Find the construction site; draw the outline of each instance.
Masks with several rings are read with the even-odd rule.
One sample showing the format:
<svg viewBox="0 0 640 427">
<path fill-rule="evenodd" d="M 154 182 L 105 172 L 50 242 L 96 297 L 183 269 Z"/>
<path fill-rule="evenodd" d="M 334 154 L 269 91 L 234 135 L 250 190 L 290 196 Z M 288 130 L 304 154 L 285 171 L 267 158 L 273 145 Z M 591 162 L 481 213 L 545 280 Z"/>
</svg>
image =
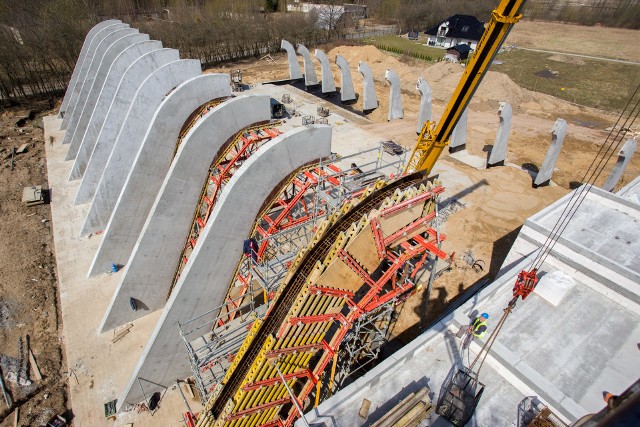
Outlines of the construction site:
<svg viewBox="0 0 640 427">
<path fill-rule="evenodd" d="M 638 425 L 640 413 L 640 167 L 637 148 L 640 90 L 630 93 L 621 114 L 607 113 L 523 89 L 503 74 L 488 70 L 521 17 L 522 0 L 501 0 L 468 62 L 406 63 L 371 46 L 337 46 L 326 52 L 281 40 L 282 55 L 209 69 L 118 20 L 101 21 L 88 32 L 64 97 L 55 114 L 43 117 L 48 189 L 30 192 L 25 203 L 50 203 L 61 325 L 73 419 L 63 420 L 74 426 L 265 426 L 577 426 Z"/>
</svg>

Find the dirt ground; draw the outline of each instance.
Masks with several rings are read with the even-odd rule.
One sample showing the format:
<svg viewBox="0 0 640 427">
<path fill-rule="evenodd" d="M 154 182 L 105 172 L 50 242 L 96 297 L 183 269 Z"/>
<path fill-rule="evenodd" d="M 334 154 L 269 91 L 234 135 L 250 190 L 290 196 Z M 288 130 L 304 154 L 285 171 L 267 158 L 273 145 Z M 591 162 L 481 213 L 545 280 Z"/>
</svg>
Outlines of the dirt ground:
<svg viewBox="0 0 640 427">
<path fill-rule="evenodd" d="M 50 114 L 48 102 L 32 104 L 31 109 L 13 109 L 0 111 L 0 271 L 2 275 L 0 282 L 0 353 L 3 376 L 15 403 L 8 410 L 3 400 L 0 404 L 0 426 L 14 426 L 15 408 L 19 408 L 18 426 L 44 426 L 55 414 L 62 414 L 67 410 L 66 369 L 62 347 L 61 327 L 57 310 L 58 294 L 52 241 L 50 208 L 48 204 L 28 207 L 21 201 L 23 187 L 37 185 L 47 188 L 47 172 L 41 119 L 27 120 L 23 127 L 15 126 L 16 121 L 34 111 L 36 116 Z M 27 370 L 31 385 L 18 385 L 7 380 L 7 375 L 18 370 L 20 356 L 19 341 L 22 337 L 24 363 L 28 362 L 27 342 L 34 355 L 38 367 L 43 377 L 42 381 L 37 381 L 33 368 Z M 26 153 L 15 155 L 13 171 L 11 167 L 11 151 L 27 143 Z"/>
<path fill-rule="evenodd" d="M 613 114 L 573 104 L 551 96 L 530 91 L 519 86 L 503 73 L 489 71 L 469 106 L 467 152 L 475 157 L 486 158 L 495 138 L 499 121 L 497 114 L 500 101 L 508 101 L 514 110 L 507 159 L 512 166 L 480 170 L 467 165 L 445 154 L 441 160 L 469 178 L 476 186 L 475 190 L 464 196 L 463 202 L 467 207 L 451 214 L 443 230 L 448 237 L 442 248 L 450 254 L 455 252 L 456 266 L 453 270 L 442 274 L 434 284 L 428 303 L 428 313 L 425 317 L 426 292 L 424 288 L 405 303 L 397 320 L 393 333 L 400 343 L 408 342 L 443 311 L 450 302 L 476 282 L 494 277 L 512 245 L 524 220 L 561 197 L 582 181 L 584 173 L 608 135 L 607 129 L 618 119 Z M 373 46 L 339 46 L 325 49 L 330 59 L 342 54 L 349 62 L 356 92 L 360 92 L 363 82 L 357 68 L 358 60 L 366 61 L 373 71 L 379 107 L 366 117 L 374 123 L 363 127 L 410 148 L 415 144 L 417 119 L 420 97 L 415 87 L 418 77 L 426 78 L 432 89 L 434 120 L 441 115 L 463 72 L 463 66 L 445 62 L 429 63 L 380 51 Z M 238 68 L 242 70 L 244 82 L 248 84 L 288 78 L 287 57 L 283 54 L 256 61 L 247 61 L 212 69 L 206 72 L 227 72 Z M 564 118 L 570 125 L 554 174 L 552 186 L 533 189 L 530 171 L 535 172 L 542 163 L 551 139 L 550 131 L 557 118 Z M 405 119 L 387 122 L 389 89 L 383 75 L 388 68 L 394 69 L 401 78 Z M 617 188 L 623 186 L 640 173 L 640 156 L 636 155 L 629 165 Z M 462 260 L 466 252 L 484 264 L 483 271 L 476 271 Z M 597 182 L 602 184 L 613 166 L 617 151 Z M 336 86 L 340 85 L 340 70 L 333 64 L 332 69 Z M 353 105 L 354 111 L 362 111 L 362 100 Z M 319 64 L 315 64 L 317 75 L 321 75 Z"/>
</svg>

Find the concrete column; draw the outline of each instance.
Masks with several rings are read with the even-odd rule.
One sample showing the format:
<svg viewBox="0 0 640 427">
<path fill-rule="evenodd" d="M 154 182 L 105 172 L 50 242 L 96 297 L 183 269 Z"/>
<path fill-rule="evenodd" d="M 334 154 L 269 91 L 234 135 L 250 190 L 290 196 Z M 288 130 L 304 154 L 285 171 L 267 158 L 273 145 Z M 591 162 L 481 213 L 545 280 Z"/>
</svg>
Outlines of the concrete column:
<svg viewBox="0 0 640 427">
<path fill-rule="evenodd" d="M 270 97 L 266 95 L 242 95 L 220 104 L 197 122 L 184 138 L 162 184 L 125 268 L 121 280 L 100 326 L 100 332 L 112 329 L 163 307 L 191 226 L 195 209 L 204 184 L 207 180 L 209 167 L 225 143 L 241 130 L 257 122 L 269 120 L 271 116 Z M 131 297 L 140 302 L 137 306 L 146 308 L 132 311 L 128 304 Z M 276 169 L 270 166 L 267 170 Z"/>
<path fill-rule="evenodd" d="M 299 64 L 297 60 L 296 53 L 294 47 L 287 41 L 283 39 L 281 42 L 281 49 L 286 50 L 288 58 L 288 62 L 290 75 L 290 80 L 297 80 L 302 78 L 302 72 Z"/>
<path fill-rule="evenodd" d="M 341 102 L 348 102 L 356 100 L 356 96 L 353 83 L 350 69 L 348 61 L 341 55 L 337 55 L 335 61 L 340 69 L 341 77 Z"/>
<path fill-rule="evenodd" d="M 165 65 L 161 67 L 147 78 L 141 85 L 136 94 L 106 164 L 80 235 L 85 235 L 102 230 L 106 227 L 114 207 L 131 168 L 135 157 L 139 150 L 155 113 L 163 100 L 172 90 L 186 80 L 201 74 L 201 65 L 199 60 L 179 60 Z"/>
<path fill-rule="evenodd" d="M 304 72 L 305 82 L 305 86 L 313 86 L 318 85 L 318 79 L 310 53 L 304 45 L 300 44 L 298 46 L 298 52 L 303 58 L 304 67 L 305 73 Z"/>
<path fill-rule="evenodd" d="M 74 204 L 86 203 L 91 200 L 103 171 L 106 162 L 138 88 L 144 80 L 160 67 L 174 61 L 179 60 L 179 52 L 174 49 L 159 49 L 143 55 L 128 68 L 122 78 L 97 137 L 93 149 L 84 150 L 84 145 L 78 153 L 69 179 L 83 177 L 82 182 L 77 192 Z"/>
<path fill-rule="evenodd" d="M 432 120 L 432 93 L 431 88 L 427 80 L 419 77 L 416 87 L 421 97 L 420 102 L 420 106 L 417 125 L 416 133 L 421 133 L 425 122 Z"/>
<path fill-rule="evenodd" d="M 367 63 L 363 61 L 359 61 L 358 70 L 363 77 L 363 112 L 367 113 L 377 108 L 378 107 L 378 103 L 376 95 L 374 83 L 373 74 L 370 68 Z"/>
<path fill-rule="evenodd" d="M 242 256 L 242 241 L 247 238 L 267 196 L 292 173 L 304 165 L 329 155 L 331 146 L 331 127 L 324 125 L 296 128 L 276 138 L 263 146 L 241 166 L 224 188 L 219 200 L 181 277 L 171 295 L 120 399 L 121 404 L 138 402 L 144 399 L 137 382 L 138 377 L 161 386 L 150 385 L 148 392 L 152 393 L 174 383 L 176 378 L 185 378 L 192 374 L 182 339 L 176 329 L 177 322 L 184 322 L 213 309 L 221 304 L 234 273 L 238 261 Z M 203 332 L 198 331 L 186 339 L 192 339 Z M 201 319 L 205 322 L 212 320 L 211 316 Z"/>
<path fill-rule="evenodd" d="M 498 114 L 500 121 L 498 130 L 488 162 L 487 167 L 499 166 L 503 166 L 506 158 L 508 141 L 510 133 L 512 114 L 512 109 L 509 103 L 505 102 L 500 102 Z"/>
<path fill-rule="evenodd" d="M 390 86 L 388 121 L 396 119 L 402 119 L 404 115 L 402 106 L 401 83 L 399 77 L 395 71 L 391 69 L 387 69 L 385 73 L 385 79 L 389 82 Z"/>
<path fill-rule="evenodd" d="M 547 185 L 551 178 L 566 135 L 567 127 L 567 122 L 563 119 L 557 119 L 551 131 L 552 137 L 551 143 L 541 167 L 534 181 L 533 187 L 537 187 Z"/>
<path fill-rule="evenodd" d="M 81 151 L 87 160 L 95 144 L 99 132 L 103 124 L 121 80 L 128 67 L 144 54 L 162 48 L 162 43 L 158 41 L 152 41 L 148 40 L 136 43 L 128 47 L 117 56 L 110 68 L 99 95 L 90 110 L 88 119 L 85 124 L 83 116 L 69 145 L 67 159 L 76 159 Z M 80 163 L 75 162 L 71 175 L 71 179 L 81 178 L 87 161 L 82 161 L 82 168 L 74 167 Z M 91 104 L 87 104 L 84 113 Z"/>
<path fill-rule="evenodd" d="M 336 91 L 336 89 L 331 70 L 329 59 L 323 51 L 319 49 L 315 49 L 315 56 L 321 64 L 322 82 L 322 93 L 331 93 Z"/>
<path fill-rule="evenodd" d="M 104 233 L 103 237 L 90 269 L 89 276 L 106 272 L 112 264 L 125 265 L 127 262 L 157 194 L 174 157 L 180 132 L 192 113 L 202 105 L 214 99 L 231 96 L 230 79 L 229 74 L 205 74 L 190 79 L 180 85 L 164 99 L 155 113 L 141 147 L 137 154 Z"/>
<path fill-rule="evenodd" d="M 129 29 L 128 24 L 120 23 L 106 27 L 98 33 L 92 42 L 91 51 L 91 55 L 84 63 L 78 83 L 75 88 L 62 121 L 61 129 L 68 129 L 71 118 L 80 101 L 84 99 L 81 94 L 88 80 L 92 83 L 94 75 L 91 72 L 95 73 L 95 68 L 92 71 L 92 67 L 96 67 L 99 63 L 104 52 L 102 48 L 106 47 L 101 43 L 114 32 L 125 29 Z"/>
<path fill-rule="evenodd" d="M 606 191 L 612 192 L 620 179 L 637 148 L 637 139 L 628 139 L 619 152 L 615 166 L 602 188 Z"/>
<path fill-rule="evenodd" d="M 74 88 L 77 83 L 80 72 L 85 61 L 88 55 L 91 43 L 96 34 L 104 28 L 110 25 L 121 23 L 119 20 L 106 20 L 96 25 L 88 32 L 86 36 L 73 72 L 65 93 L 59 112 L 58 117 L 61 118 L 66 110 L 70 100 Z"/>
<path fill-rule="evenodd" d="M 71 124 L 64 137 L 63 143 L 67 143 L 71 144 L 75 139 L 77 140 L 83 136 L 88 122 L 92 113 L 98 98 L 102 91 L 103 86 L 113 63 L 120 53 L 135 43 L 149 40 L 149 36 L 145 34 L 132 33 L 124 36 L 113 42 L 106 50 L 95 76 L 93 83 L 84 100 L 80 100 L 78 107 L 74 111 L 74 117 L 71 117 Z M 75 158 L 79 144 L 77 141 L 73 150 L 69 147 L 65 160 L 71 160 Z"/>
<path fill-rule="evenodd" d="M 467 132 L 468 112 L 468 106 L 462 113 L 456 125 L 453 130 L 452 134 L 450 138 L 449 151 L 450 153 L 454 153 L 466 149 Z"/>
</svg>

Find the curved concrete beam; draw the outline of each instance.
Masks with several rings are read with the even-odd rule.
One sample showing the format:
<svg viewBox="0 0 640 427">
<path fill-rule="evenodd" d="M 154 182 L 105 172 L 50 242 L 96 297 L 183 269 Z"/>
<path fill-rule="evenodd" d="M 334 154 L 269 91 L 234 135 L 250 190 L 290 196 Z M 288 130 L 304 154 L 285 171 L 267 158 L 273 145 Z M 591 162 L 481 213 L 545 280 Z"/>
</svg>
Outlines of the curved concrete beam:
<svg viewBox="0 0 640 427">
<path fill-rule="evenodd" d="M 313 86 L 318 85 L 318 79 L 310 53 L 304 45 L 300 44 L 298 46 L 298 52 L 303 58 L 304 67 L 305 71 L 304 78 L 305 76 L 305 86 Z"/>
<path fill-rule="evenodd" d="M 120 53 L 113 62 L 98 97 L 89 112 L 87 121 L 82 117 L 71 141 L 67 154 L 66 160 L 77 159 L 79 153 L 84 156 L 87 161 L 75 162 L 69 179 L 77 179 L 82 177 L 86 164 L 95 144 L 100 130 L 103 124 L 121 80 L 128 67 L 143 55 L 154 50 L 162 49 L 162 42 L 148 40 L 133 44 Z M 86 104 L 83 116 L 87 111 L 86 107 L 92 104 Z"/>
<path fill-rule="evenodd" d="M 66 144 L 70 143 L 71 137 L 75 131 L 79 119 L 89 97 L 91 92 L 94 88 L 94 83 L 105 75 L 100 72 L 102 71 L 107 72 L 115 56 L 109 54 L 109 50 L 113 44 L 123 37 L 128 35 L 139 34 L 139 30 L 132 28 L 123 28 L 113 32 L 103 39 L 101 43 L 97 46 L 96 52 L 88 70 L 87 76 L 82 86 L 78 100 L 72 111 L 64 116 L 68 119 L 67 126 L 68 131 L 66 132 L 62 143 Z"/>
<path fill-rule="evenodd" d="M 504 165 L 506 157 L 512 117 L 512 109 L 509 103 L 505 102 L 500 102 L 500 105 L 498 113 L 500 120 L 499 126 L 494 143 L 488 162 L 487 167 L 498 166 Z"/>
<path fill-rule="evenodd" d="M 69 124 L 70 119 L 81 97 L 81 93 L 86 83 L 87 79 L 93 79 L 90 72 L 92 64 L 95 62 L 99 63 L 103 53 L 99 51 L 102 41 L 116 31 L 129 28 L 129 24 L 120 23 L 111 25 L 102 29 L 94 38 L 91 45 L 89 55 L 83 66 L 78 82 L 75 88 L 62 121 L 61 129 L 67 129 Z"/>
<path fill-rule="evenodd" d="M 289 71 L 291 80 L 296 80 L 302 78 L 302 72 L 298 63 L 294 47 L 286 40 L 282 39 L 281 44 L 281 49 L 287 52 Z"/>
<path fill-rule="evenodd" d="M 416 87 L 421 97 L 420 102 L 420 106 L 416 131 L 419 134 L 422 130 L 426 121 L 432 121 L 432 91 L 430 86 L 427 80 L 420 77 L 418 80 Z"/>
<path fill-rule="evenodd" d="M 83 135 L 91 113 L 102 91 L 103 86 L 112 65 L 114 61 L 123 50 L 138 42 L 149 40 L 148 34 L 131 33 L 119 38 L 110 45 L 105 52 L 94 79 L 85 99 L 80 101 L 73 114 L 68 131 L 65 133 L 63 143 L 67 143 L 71 144 L 75 138 L 76 140 Z M 65 160 L 70 160 L 74 159 L 77 152 L 77 142 L 74 149 L 70 146 Z"/>
<path fill-rule="evenodd" d="M 155 113 L 141 147 L 137 154 L 104 233 L 103 237 L 90 269 L 89 276 L 106 272 L 112 264 L 125 265 L 127 262 L 174 156 L 179 135 L 184 124 L 195 110 L 203 104 L 214 99 L 231 96 L 230 79 L 229 74 L 205 74 L 190 79 L 178 86 L 161 104 Z"/>
<path fill-rule="evenodd" d="M 568 124 L 564 119 L 557 119 L 551 131 L 552 137 L 552 141 L 537 175 L 534 182 L 534 187 L 542 186 L 548 184 L 551 179 L 558 158 L 566 135 Z"/>
<path fill-rule="evenodd" d="M 85 37 L 78 59 L 75 66 L 69 83 L 66 90 L 59 112 L 58 117 L 62 117 L 67 108 L 69 102 L 74 88 L 77 83 L 80 72 L 88 54 L 91 43 L 96 34 L 104 28 L 111 25 L 121 23 L 121 20 L 106 20 L 92 27 Z"/>
<path fill-rule="evenodd" d="M 146 306 L 152 312 L 164 306 L 185 241 L 191 227 L 195 209 L 211 164 L 225 143 L 241 130 L 255 123 L 270 119 L 270 97 L 266 95 L 243 95 L 224 102 L 213 109 L 197 122 L 184 138 L 164 180 L 122 275 L 120 282 L 99 329 L 103 332 L 148 314 L 145 310 L 131 311 L 128 299 L 134 298 Z"/>
<path fill-rule="evenodd" d="M 323 51 L 319 49 L 315 49 L 315 56 L 321 64 L 322 82 L 322 93 L 328 93 L 335 92 L 336 89 L 332 74 L 329 60 L 327 56 Z"/>
<path fill-rule="evenodd" d="M 387 69 L 385 73 L 385 79 L 389 82 L 390 86 L 388 121 L 396 119 L 402 119 L 404 115 L 402 104 L 401 87 L 401 83 L 399 77 L 395 71 L 391 69 Z"/>
<path fill-rule="evenodd" d="M 192 374 L 181 336 L 176 329 L 178 322 L 185 322 L 203 313 L 211 311 L 222 303 L 228 286 L 233 277 L 237 263 L 242 255 L 243 240 L 249 235 L 267 195 L 291 174 L 304 165 L 330 155 L 331 143 L 331 128 L 326 125 L 313 125 L 292 130 L 265 144 L 239 168 L 224 188 L 199 241 L 158 322 L 119 401 L 133 403 L 145 399 L 136 383 L 138 378 L 143 378 L 151 383 L 160 384 L 147 389 L 151 394 L 164 385 L 170 385 L 178 378 L 185 378 Z M 203 323 L 214 319 L 212 315 L 202 318 Z M 191 340 L 202 331 L 196 331 L 193 336 L 184 337 Z"/>
<path fill-rule="evenodd" d="M 144 80 L 160 67 L 171 62 L 179 60 L 179 52 L 174 49 L 164 49 L 155 50 L 143 55 L 127 68 L 120 82 L 117 90 L 92 149 L 78 152 L 70 178 L 71 179 L 82 177 L 82 182 L 77 192 L 74 204 L 84 203 L 91 200 L 98 184 L 108 158 L 137 90 Z M 75 174 L 83 169 L 85 173 Z"/>
<path fill-rule="evenodd" d="M 637 143 L 636 139 L 628 139 L 619 152 L 615 166 L 602 188 L 606 191 L 613 191 L 613 190 L 622 176 L 637 147 Z"/>
<path fill-rule="evenodd" d="M 169 93 L 186 80 L 201 74 L 201 63 L 197 60 L 181 60 L 172 62 L 161 67 L 151 75 L 142 83 L 135 96 L 106 164 L 80 235 L 86 235 L 104 229 L 107 224 L 122 188 L 131 169 L 135 157 L 141 146 L 152 121 L 154 114 L 163 100 Z"/>
<path fill-rule="evenodd" d="M 462 113 L 456 125 L 453 130 L 451 137 L 450 136 L 449 152 L 452 153 L 466 149 L 467 132 L 468 112 L 468 106 Z"/>
<path fill-rule="evenodd" d="M 363 111 L 366 112 L 376 109 L 378 107 L 378 103 L 376 95 L 373 74 L 370 68 L 367 63 L 363 61 L 359 61 L 358 70 L 363 77 Z"/>
<path fill-rule="evenodd" d="M 337 55 L 335 61 L 340 69 L 341 75 L 341 102 L 347 102 L 352 101 L 356 99 L 353 82 L 349 65 L 348 61 L 341 55 Z"/>
</svg>

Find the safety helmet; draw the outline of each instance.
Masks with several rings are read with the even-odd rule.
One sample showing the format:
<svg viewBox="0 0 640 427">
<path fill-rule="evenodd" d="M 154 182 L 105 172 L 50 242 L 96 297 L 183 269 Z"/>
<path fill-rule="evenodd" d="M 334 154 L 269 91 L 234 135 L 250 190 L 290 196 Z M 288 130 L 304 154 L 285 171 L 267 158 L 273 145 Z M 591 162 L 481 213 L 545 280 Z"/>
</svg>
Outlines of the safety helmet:
<svg viewBox="0 0 640 427">
<path fill-rule="evenodd" d="M 487 313 L 482 313 L 481 316 L 482 317 L 486 319 L 488 319 L 489 318 L 489 314 Z"/>
</svg>

